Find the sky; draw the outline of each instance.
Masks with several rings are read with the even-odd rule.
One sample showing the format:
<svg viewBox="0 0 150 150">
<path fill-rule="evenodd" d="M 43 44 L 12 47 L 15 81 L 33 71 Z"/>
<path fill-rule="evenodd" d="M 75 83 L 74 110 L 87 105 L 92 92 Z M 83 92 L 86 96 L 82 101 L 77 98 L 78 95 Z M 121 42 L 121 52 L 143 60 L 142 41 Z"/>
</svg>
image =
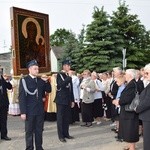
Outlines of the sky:
<svg viewBox="0 0 150 150">
<path fill-rule="evenodd" d="M 17 7 L 42 13 L 48 14 L 49 16 L 49 25 L 50 35 L 54 33 L 57 29 L 64 28 L 68 30 L 72 30 L 77 36 L 80 32 L 83 24 L 86 25 L 91 23 L 92 19 L 92 15 L 94 6 L 96 6 L 100 8 L 104 5 L 104 10 L 109 14 L 111 15 L 113 11 L 116 11 L 118 6 L 119 6 L 119 0 L 0 0 L 0 49 L 0 53 L 8 52 L 11 45 L 11 37 L 10 16 L 10 8 L 14 6 L 15 7 Z M 138 18 L 141 22 L 146 28 L 148 30 L 150 30 L 150 20 L 148 16 L 149 16 L 150 12 L 150 0 L 126 0 L 126 4 L 129 5 L 130 13 L 133 14 L 137 14 Z"/>
</svg>

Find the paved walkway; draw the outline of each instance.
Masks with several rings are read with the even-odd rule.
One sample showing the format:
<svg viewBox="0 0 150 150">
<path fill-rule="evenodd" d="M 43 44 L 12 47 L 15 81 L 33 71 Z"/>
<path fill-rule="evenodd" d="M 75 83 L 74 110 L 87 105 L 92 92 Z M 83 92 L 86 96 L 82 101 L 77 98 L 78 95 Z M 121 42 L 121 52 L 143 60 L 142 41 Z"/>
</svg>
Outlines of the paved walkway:
<svg viewBox="0 0 150 150">
<path fill-rule="evenodd" d="M 100 125 L 92 125 L 94 126 L 89 128 L 85 127 L 80 127 L 79 123 L 70 126 L 70 135 L 74 136 L 76 138 L 72 140 L 67 140 L 67 143 L 61 143 L 58 139 L 57 137 L 56 122 L 45 122 L 45 124 L 43 136 L 43 144 L 44 150 L 122 150 L 125 145 L 125 143 L 116 142 L 115 137 L 114 139 L 115 135 L 116 134 L 111 131 L 111 127 L 109 126 L 110 122 L 105 122 L 105 121 Z M 9 133 L 8 135 L 13 139 L 10 141 L 4 141 L 0 140 L 0 150 L 24 150 L 25 148 L 24 135 L 24 123 L 20 118 L 20 117 L 9 116 L 8 119 L 8 129 Z M 142 150 L 142 137 L 139 142 L 137 144 L 137 150 Z"/>
</svg>

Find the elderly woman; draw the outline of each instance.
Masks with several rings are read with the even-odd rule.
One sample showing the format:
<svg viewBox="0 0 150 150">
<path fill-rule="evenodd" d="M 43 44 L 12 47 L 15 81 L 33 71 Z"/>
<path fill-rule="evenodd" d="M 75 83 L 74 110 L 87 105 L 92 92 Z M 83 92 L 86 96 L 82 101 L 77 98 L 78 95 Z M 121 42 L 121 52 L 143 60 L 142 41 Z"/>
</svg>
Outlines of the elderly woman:
<svg viewBox="0 0 150 150">
<path fill-rule="evenodd" d="M 127 69 L 125 73 L 125 77 L 127 84 L 125 88 L 122 92 L 120 98 L 120 100 L 114 100 L 113 102 L 116 106 L 120 105 L 121 107 L 120 113 L 119 128 L 119 132 L 124 141 L 128 143 L 128 146 L 123 150 L 135 150 L 135 143 L 139 141 L 138 129 L 139 125 L 138 115 L 137 113 L 133 111 L 134 112 L 129 112 L 125 111 L 125 105 L 127 105 L 131 103 L 135 96 L 136 90 L 135 72 L 135 70 L 133 69 Z"/>
<path fill-rule="evenodd" d="M 83 73 L 83 79 L 80 85 L 82 98 L 81 97 L 82 101 L 81 106 L 81 111 L 83 124 L 80 126 L 84 126 L 88 127 L 92 126 L 93 118 L 93 107 L 94 97 L 94 93 L 96 89 L 94 81 L 91 78 L 91 72 L 89 70 L 85 70 Z"/>
<path fill-rule="evenodd" d="M 144 150 L 149 150 L 150 148 L 150 82 L 142 92 L 140 96 L 140 103 L 138 107 L 136 108 L 136 112 L 139 113 L 139 118 L 142 120 L 143 124 L 143 129 L 144 145 Z M 148 81 L 150 81 L 150 63 L 146 65 L 144 69 L 145 73 L 145 76 Z"/>
<path fill-rule="evenodd" d="M 102 104 L 103 103 L 102 96 L 102 91 L 104 91 L 104 89 L 103 85 L 101 81 L 97 79 L 98 77 L 97 73 L 96 72 L 92 72 L 91 77 L 91 78 L 94 82 L 95 84 L 96 90 L 94 94 L 94 98 L 93 109 L 93 115 L 95 119 L 95 123 L 97 123 L 97 125 L 101 124 L 101 120 L 104 114 L 104 112 Z"/>
</svg>

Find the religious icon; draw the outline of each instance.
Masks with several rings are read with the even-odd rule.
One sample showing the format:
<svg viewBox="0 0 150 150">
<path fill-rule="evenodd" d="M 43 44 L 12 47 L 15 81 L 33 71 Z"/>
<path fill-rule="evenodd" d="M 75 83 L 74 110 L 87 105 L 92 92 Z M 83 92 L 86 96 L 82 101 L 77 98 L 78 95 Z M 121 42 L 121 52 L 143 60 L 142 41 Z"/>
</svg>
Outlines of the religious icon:
<svg viewBox="0 0 150 150">
<path fill-rule="evenodd" d="M 48 19 L 48 15 L 22 9 L 17 8 L 12 6 L 11 10 L 12 10 L 11 16 L 12 15 L 11 19 L 12 21 L 12 45 L 15 52 L 14 54 L 13 61 L 13 65 L 16 65 L 17 67 L 14 66 L 15 74 L 17 75 L 22 73 L 26 73 L 26 63 L 30 61 L 31 60 L 36 59 L 39 65 L 39 69 L 41 73 L 42 72 L 50 71 L 49 56 L 49 40 Z"/>
</svg>

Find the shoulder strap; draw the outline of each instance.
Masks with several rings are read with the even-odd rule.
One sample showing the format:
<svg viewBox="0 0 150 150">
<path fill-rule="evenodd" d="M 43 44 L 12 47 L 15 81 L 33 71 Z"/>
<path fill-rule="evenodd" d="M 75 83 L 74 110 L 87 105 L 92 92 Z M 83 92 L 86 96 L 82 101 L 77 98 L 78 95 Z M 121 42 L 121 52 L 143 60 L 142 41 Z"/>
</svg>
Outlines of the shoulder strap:
<svg viewBox="0 0 150 150">
<path fill-rule="evenodd" d="M 26 94 L 33 95 L 35 95 L 37 93 L 37 89 L 34 90 L 34 92 L 30 92 L 27 87 L 26 82 L 24 78 L 22 78 L 22 82 L 24 90 L 25 90 Z"/>
<path fill-rule="evenodd" d="M 64 81 L 64 76 L 63 78 L 62 74 L 59 73 L 60 76 L 63 81 Z"/>
</svg>

